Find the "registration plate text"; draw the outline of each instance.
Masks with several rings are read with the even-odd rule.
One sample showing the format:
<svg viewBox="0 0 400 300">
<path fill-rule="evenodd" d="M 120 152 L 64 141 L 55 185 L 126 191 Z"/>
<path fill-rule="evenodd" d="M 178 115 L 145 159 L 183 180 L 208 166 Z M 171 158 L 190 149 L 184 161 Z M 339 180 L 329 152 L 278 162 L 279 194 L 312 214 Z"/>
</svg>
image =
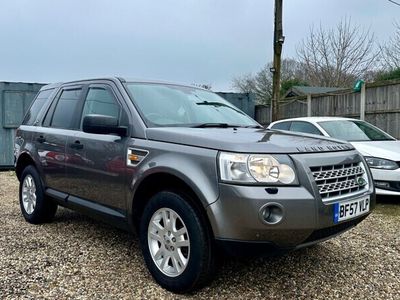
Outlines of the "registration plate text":
<svg viewBox="0 0 400 300">
<path fill-rule="evenodd" d="M 361 198 L 344 202 L 335 203 L 334 206 L 334 223 L 337 223 L 346 220 L 351 219 L 364 214 L 368 212 L 370 208 L 370 200 L 369 195 L 365 197 Z"/>
</svg>

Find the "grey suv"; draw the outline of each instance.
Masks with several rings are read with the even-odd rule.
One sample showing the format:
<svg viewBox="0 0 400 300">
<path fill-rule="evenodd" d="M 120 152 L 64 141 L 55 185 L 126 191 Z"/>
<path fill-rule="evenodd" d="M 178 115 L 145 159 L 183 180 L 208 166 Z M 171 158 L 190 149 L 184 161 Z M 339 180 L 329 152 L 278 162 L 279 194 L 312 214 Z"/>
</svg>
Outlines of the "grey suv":
<svg viewBox="0 0 400 300">
<path fill-rule="evenodd" d="M 118 78 L 79 81 L 45 86 L 41 89 L 16 134 L 15 147 L 16 173 L 20 183 L 20 203 L 22 214 L 27 221 L 34 224 L 51 221 L 59 205 L 81 211 L 125 229 L 138 231 L 144 259 L 152 275 L 160 285 L 174 292 L 186 292 L 203 286 L 213 273 L 217 252 L 224 251 L 234 255 L 251 253 L 264 254 L 274 251 L 287 251 L 311 245 L 328 239 L 356 225 L 369 214 L 376 202 L 370 172 L 362 156 L 350 145 L 333 139 L 265 129 L 241 111 L 212 92 L 194 87 L 162 83 L 130 81 Z"/>
</svg>

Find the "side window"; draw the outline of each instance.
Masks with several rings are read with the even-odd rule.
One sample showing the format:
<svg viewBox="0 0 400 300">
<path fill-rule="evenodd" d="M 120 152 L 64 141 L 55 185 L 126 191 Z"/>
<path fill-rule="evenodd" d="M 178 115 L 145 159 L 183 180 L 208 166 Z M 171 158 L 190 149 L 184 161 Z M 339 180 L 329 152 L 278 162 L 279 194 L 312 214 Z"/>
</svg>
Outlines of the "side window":
<svg viewBox="0 0 400 300">
<path fill-rule="evenodd" d="M 272 126 L 271 129 L 285 130 L 289 130 L 289 129 L 291 122 L 282 122 L 278 123 Z"/>
<path fill-rule="evenodd" d="M 51 127 L 61 128 L 68 129 L 75 129 L 75 122 L 76 118 L 75 117 L 79 108 L 79 102 L 82 89 L 72 89 L 70 90 L 63 90 L 55 108 L 51 123 Z"/>
<path fill-rule="evenodd" d="M 22 123 L 22 124 L 27 125 L 33 125 L 35 122 L 39 114 L 42 109 L 46 104 L 54 89 L 50 89 L 46 90 L 40 91 L 30 107 Z"/>
<path fill-rule="evenodd" d="M 322 135 L 322 134 L 318 129 L 318 128 L 314 126 L 314 125 L 307 122 L 297 121 L 293 121 L 290 127 L 290 131 L 300 132 L 305 133 L 320 135 Z"/>
<path fill-rule="evenodd" d="M 111 91 L 109 89 L 98 87 L 91 87 L 88 91 L 85 102 L 82 114 L 82 118 L 81 123 L 86 115 L 93 114 L 97 114 L 109 116 L 114 117 L 118 119 L 120 114 L 120 107 Z"/>
</svg>

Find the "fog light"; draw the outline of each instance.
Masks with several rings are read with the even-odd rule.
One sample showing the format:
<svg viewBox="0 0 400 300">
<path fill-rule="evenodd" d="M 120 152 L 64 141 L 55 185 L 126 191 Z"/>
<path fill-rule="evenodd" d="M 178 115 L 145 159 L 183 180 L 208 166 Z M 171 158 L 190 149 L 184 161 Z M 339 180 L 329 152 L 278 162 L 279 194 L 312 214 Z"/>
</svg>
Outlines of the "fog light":
<svg viewBox="0 0 400 300">
<path fill-rule="evenodd" d="M 277 203 L 266 203 L 260 210 L 259 216 L 260 216 L 261 221 L 267 224 L 272 225 L 277 224 L 282 221 L 284 215 L 284 211 L 283 206 Z"/>
<path fill-rule="evenodd" d="M 376 187 L 385 188 L 390 188 L 390 184 L 389 182 L 381 181 L 374 181 Z"/>
</svg>

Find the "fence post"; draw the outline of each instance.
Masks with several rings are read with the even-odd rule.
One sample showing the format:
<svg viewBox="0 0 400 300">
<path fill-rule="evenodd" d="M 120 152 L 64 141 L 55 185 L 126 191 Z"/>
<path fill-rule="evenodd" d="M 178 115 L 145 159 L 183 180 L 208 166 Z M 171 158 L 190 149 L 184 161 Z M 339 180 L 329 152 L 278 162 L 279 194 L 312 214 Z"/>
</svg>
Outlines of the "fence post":
<svg viewBox="0 0 400 300">
<path fill-rule="evenodd" d="M 307 94 L 307 117 L 311 117 L 312 113 L 311 106 L 311 94 Z"/>
<path fill-rule="evenodd" d="M 366 98 L 366 84 L 364 83 L 363 82 L 361 86 L 360 103 L 360 120 L 365 120 L 365 116 Z"/>
</svg>

